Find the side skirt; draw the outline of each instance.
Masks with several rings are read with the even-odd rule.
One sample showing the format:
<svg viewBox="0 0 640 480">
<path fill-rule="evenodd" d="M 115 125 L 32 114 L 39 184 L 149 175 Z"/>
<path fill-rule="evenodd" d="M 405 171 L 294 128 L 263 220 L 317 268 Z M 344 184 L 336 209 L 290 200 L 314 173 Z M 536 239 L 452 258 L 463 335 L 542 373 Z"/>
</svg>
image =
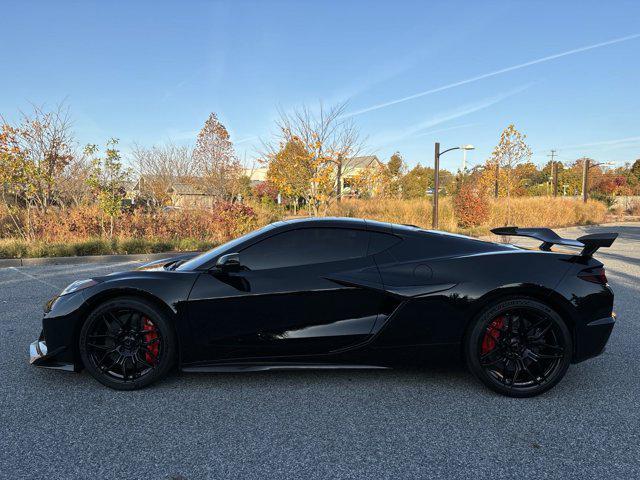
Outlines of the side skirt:
<svg viewBox="0 0 640 480">
<path fill-rule="evenodd" d="M 285 370 L 341 370 L 345 369 L 350 370 L 384 370 L 389 369 L 389 367 L 370 365 L 331 364 L 309 363 L 228 363 L 224 364 L 193 366 L 182 367 L 180 371 L 187 372 L 218 372 L 222 373 L 227 372 L 251 372 Z"/>
</svg>

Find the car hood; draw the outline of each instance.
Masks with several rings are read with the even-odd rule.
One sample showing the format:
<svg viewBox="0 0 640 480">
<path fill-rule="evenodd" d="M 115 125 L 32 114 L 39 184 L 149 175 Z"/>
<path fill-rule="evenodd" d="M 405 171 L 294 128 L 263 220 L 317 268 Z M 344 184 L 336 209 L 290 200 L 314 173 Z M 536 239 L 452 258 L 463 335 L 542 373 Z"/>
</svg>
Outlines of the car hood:
<svg viewBox="0 0 640 480">
<path fill-rule="evenodd" d="M 135 270 L 165 270 L 167 266 L 169 266 L 177 262 L 184 261 L 191 259 L 200 254 L 200 252 L 189 252 L 187 253 L 181 254 L 173 256 L 170 256 L 144 264 L 136 268 Z"/>
</svg>

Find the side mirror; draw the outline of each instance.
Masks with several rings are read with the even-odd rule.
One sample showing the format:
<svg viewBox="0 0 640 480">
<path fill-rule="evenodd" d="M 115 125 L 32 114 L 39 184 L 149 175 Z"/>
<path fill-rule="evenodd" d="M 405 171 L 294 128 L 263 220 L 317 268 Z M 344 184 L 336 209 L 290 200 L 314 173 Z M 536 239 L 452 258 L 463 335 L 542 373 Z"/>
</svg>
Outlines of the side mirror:
<svg viewBox="0 0 640 480">
<path fill-rule="evenodd" d="M 238 253 L 231 253 L 220 256 L 216 263 L 216 268 L 222 271 L 227 272 L 232 272 L 239 271 L 241 268 L 240 258 Z"/>
</svg>

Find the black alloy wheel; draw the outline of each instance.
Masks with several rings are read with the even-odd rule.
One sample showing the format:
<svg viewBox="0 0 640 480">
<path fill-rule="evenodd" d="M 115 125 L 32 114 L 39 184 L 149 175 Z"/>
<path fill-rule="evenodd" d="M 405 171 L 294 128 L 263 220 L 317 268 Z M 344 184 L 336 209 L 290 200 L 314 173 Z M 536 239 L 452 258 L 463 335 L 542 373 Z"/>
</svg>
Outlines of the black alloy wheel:
<svg viewBox="0 0 640 480">
<path fill-rule="evenodd" d="M 512 297 L 496 304 L 484 311 L 477 320 L 466 339 L 465 350 L 467 363 L 473 373 L 486 385 L 501 394 L 516 397 L 529 397 L 541 394 L 556 385 L 566 373 L 571 360 L 572 346 L 571 335 L 565 323 L 559 315 L 547 305 L 532 299 L 523 297 Z"/>
<path fill-rule="evenodd" d="M 118 298 L 103 303 L 88 316 L 81 330 L 79 342 L 80 354 L 85 367 L 93 377 L 108 387 L 121 390 L 133 390 L 146 386 L 167 374 L 174 362 L 175 354 L 175 336 L 172 327 L 166 317 L 153 305 L 145 300 L 134 298 Z"/>
</svg>

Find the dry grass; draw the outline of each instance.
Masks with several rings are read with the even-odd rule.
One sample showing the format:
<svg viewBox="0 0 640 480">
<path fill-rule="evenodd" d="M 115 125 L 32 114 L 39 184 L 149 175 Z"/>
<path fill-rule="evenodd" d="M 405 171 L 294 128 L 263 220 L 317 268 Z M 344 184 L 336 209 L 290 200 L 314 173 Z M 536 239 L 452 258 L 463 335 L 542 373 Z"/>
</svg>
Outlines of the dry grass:
<svg viewBox="0 0 640 480">
<path fill-rule="evenodd" d="M 605 204 L 591 199 L 586 204 L 579 200 L 562 198 L 538 197 L 524 197 L 511 199 L 511 220 L 507 221 L 507 206 L 506 199 L 490 200 L 489 220 L 484 224 L 470 229 L 459 228 L 450 197 L 445 197 L 440 200 L 439 219 L 439 228 L 446 231 L 479 235 L 488 233 L 490 228 L 507 225 L 557 227 L 598 223 L 604 221 L 606 210 Z M 404 224 L 410 224 L 430 228 L 432 224 L 432 204 L 427 200 L 416 199 L 412 200 L 378 199 L 374 200 L 345 200 L 331 208 L 329 214 L 335 216 L 358 217 Z"/>
<path fill-rule="evenodd" d="M 548 227 L 559 227 L 600 223 L 604 221 L 607 209 L 603 203 L 595 200 L 588 200 L 587 204 L 579 200 L 560 197 L 556 198 L 548 197 L 523 197 L 511 199 L 511 219 L 507 223 L 507 204 L 503 198 L 492 202 L 489 224 L 493 226 L 497 226 L 510 224 L 525 227 L 543 226 Z"/>
<path fill-rule="evenodd" d="M 37 240 L 29 242 L 17 239 L 7 218 L 0 215 L 0 258 L 88 255 L 202 250 L 282 218 L 286 213 L 278 208 L 257 204 L 250 206 L 236 206 L 215 211 L 202 210 L 173 212 L 169 214 L 136 212 L 124 215 L 117 221 L 114 240 L 100 237 L 99 212 L 93 206 L 54 212 L 38 221 Z M 536 197 L 515 198 L 511 200 L 511 221 L 507 222 L 506 199 L 489 200 L 489 219 L 479 226 L 465 229 L 459 227 L 450 197 L 442 197 L 440 204 L 440 229 L 477 236 L 487 234 L 492 227 L 507 225 L 559 227 L 603 222 L 606 214 L 605 204 L 591 200 L 585 204 L 578 200 L 562 198 Z M 432 204 L 426 199 L 405 200 L 373 199 L 369 200 L 344 200 L 329 209 L 328 215 L 365 218 L 430 228 L 432 223 Z"/>
<path fill-rule="evenodd" d="M 0 239 L 0 258 L 22 258 L 97 255 L 159 253 L 170 251 L 202 251 L 213 247 L 217 243 L 190 238 L 178 240 L 147 239 L 139 238 L 111 239 L 93 238 L 91 239 L 63 243 L 42 241 L 27 242 L 16 239 Z"/>
<path fill-rule="evenodd" d="M 374 199 L 368 200 L 348 199 L 334 205 L 328 210 L 328 215 L 332 216 L 362 218 L 401 224 L 409 224 L 430 229 L 432 222 L 432 204 L 427 200 L 416 199 L 408 200 L 384 199 Z M 452 203 L 449 198 L 442 198 L 440 202 L 439 217 L 440 228 L 444 230 L 453 231 L 457 228 L 453 210 Z"/>
</svg>

